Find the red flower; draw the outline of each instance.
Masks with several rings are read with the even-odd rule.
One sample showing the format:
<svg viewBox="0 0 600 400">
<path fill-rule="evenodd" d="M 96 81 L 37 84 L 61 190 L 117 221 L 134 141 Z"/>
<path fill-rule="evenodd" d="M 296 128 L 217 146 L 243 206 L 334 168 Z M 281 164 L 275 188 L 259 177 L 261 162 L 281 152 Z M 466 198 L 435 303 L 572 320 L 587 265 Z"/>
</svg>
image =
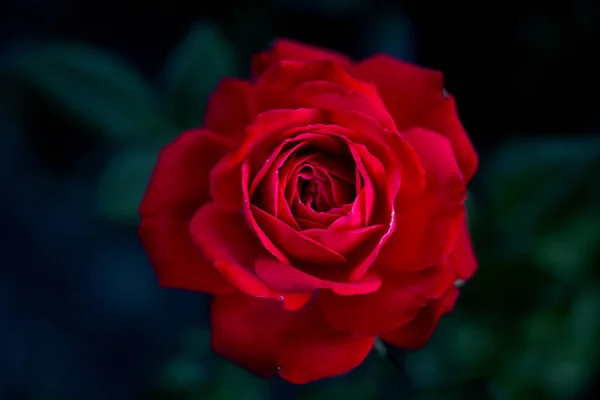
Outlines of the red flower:
<svg viewBox="0 0 600 400">
<path fill-rule="evenodd" d="M 452 310 L 458 294 L 453 282 L 470 278 L 477 267 L 465 219 L 465 186 L 477 169 L 477 156 L 457 116 L 454 100 L 443 91 L 442 74 L 381 55 L 357 63 L 340 54 L 281 39 L 268 51 L 255 56 L 253 81 L 226 79 L 217 87 L 208 107 L 205 126 L 182 134 L 162 151 L 140 209 L 142 220 L 139 232 L 162 285 L 213 293 L 212 307 L 212 346 L 218 354 L 264 377 L 277 373 L 290 382 L 300 383 L 345 373 L 362 362 L 378 336 L 392 345 L 411 348 L 424 345 L 442 315 Z"/>
</svg>

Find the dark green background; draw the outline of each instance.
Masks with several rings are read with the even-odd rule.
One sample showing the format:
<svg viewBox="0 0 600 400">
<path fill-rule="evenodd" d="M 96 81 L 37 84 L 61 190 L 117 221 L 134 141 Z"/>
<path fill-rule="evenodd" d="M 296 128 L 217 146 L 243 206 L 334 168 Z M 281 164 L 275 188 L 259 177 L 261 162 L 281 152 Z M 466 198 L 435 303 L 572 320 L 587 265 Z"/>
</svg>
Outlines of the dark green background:
<svg viewBox="0 0 600 400">
<path fill-rule="evenodd" d="M 325 399 L 591 399 L 600 397 L 598 339 L 600 335 L 600 153 L 599 6 L 584 0 L 562 4 L 560 8 L 489 3 L 479 6 L 415 1 L 397 5 L 363 0 L 281 1 L 246 3 L 220 0 L 219 4 L 156 2 L 137 7 L 125 1 L 30 0 L 6 3 L 0 16 L 1 61 L 0 66 L 0 252 L 0 399 L 172 399 L 176 400 Z M 222 76 L 249 76 L 249 57 L 280 35 L 335 49 L 358 59 L 381 51 L 445 72 L 448 90 L 457 98 L 460 115 L 481 157 L 481 167 L 470 187 L 468 209 L 481 270 L 464 288 L 454 313 L 444 318 L 426 348 L 415 352 L 393 351 L 401 369 L 373 354 L 360 368 L 345 376 L 302 386 L 292 386 L 279 379 L 261 380 L 215 357 L 208 347 L 207 295 L 160 288 L 136 236 L 136 210 L 159 148 L 183 129 L 199 125 L 208 95 Z"/>
</svg>

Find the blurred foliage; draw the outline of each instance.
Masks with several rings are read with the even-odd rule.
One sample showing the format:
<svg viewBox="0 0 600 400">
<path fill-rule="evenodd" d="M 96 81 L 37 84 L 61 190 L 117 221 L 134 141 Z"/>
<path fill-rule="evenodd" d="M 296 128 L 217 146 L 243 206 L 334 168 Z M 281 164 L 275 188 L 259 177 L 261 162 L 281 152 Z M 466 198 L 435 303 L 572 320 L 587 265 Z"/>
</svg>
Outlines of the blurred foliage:
<svg viewBox="0 0 600 400">
<path fill-rule="evenodd" d="M 99 179 L 98 192 L 98 205 L 101 212 L 111 220 L 129 225 L 136 225 L 138 208 L 160 149 L 180 132 L 201 125 L 208 98 L 220 79 L 226 76 L 236 76 L 237 65 L 234 51 L 215 25 L 198 23 L 191 28 L 181 44 L 167 59 L 159 84 L 153 85 L 145 81 L 135 69 L 116 57 L 90 46 L 56 43 L 17 46 L 8 53 L 7 72 L 23 85 L 53 102 L 73 118 L 118 147 Z"/>
<path fill-rule="evenodd" d="M 210 94 L 222 77 L 237 77 L 237 68 L 235 53 L 229 43 L 214 25 L 198 24 L 191 28 L 183 43 L 169 56 L 164 71 L 163 82 L 166 103 L 173 118 L 181 129 L 189 129 L 202 125 L 203 115 Z"/>
<path fill-rule="evenodd" d="M 587 390 L 600 361 L 596 346 L 600 333 L 600 283 L 596 274 L 600 259 L 600 135 L 511 139 L 491 157 L 482 158 L 482 167 L 467 201 L 475 248 L 481 263 L 479 273 L 463 289 L 455 312 L 444 318 L 426 349 L 396 353 L 407 375 L 402 385 L 412 387 L 410 399 L 576 399 Z M 208 96 L 222 76 L 235 76 L 241 70 L 236 51 L 215 25 L 200 23 L 192 27 L 180 46 L 169 56 L 157 85 L 145 81 L 135 69 L 113 56 L 88 46 L 57 43 L 19 47 L 9 53 L 8 74 L 18 78 L 19 83 L 55 102 L 71 117 L 95 132 L 115 149 L 98 181 L 98 203 L 101 214 L 116 223 L 131 227 L 137 222 L 136 211 L 160 148 L 179 132 L 201 124 Z M 282 382 L 261 380 L 210 353 L 208 331 L 202 328 L 183 333 L 180 348 L 159 372 L 147 399 L 192 399 L 247 400 L 275 398 L 278 392 L 295 393 L 301 400 L 398 398 L 385 393 L 395 393 L 401 371 L 376 356 L 370 356 L 364 365 L 348 375 L 296 388 L 275 386 Z M 380 47 L 409 57 L 408 43 L 394 44 L 387 39 Z M 410 30 L 409 25 L 395 26 L 399 33 Z M 383 32 L 373 32 L 373 37 L 386 37 Z M 332 9 L 342 2 L 327 2 Z M 360 8 L 361 1 L 348 2 Z"/>
<path fill-rule="evenodd" d="M 41 44 L 15 47 L 8 57 L 8 67 L 20 81 L 36 90 L 66 110 L 69 114 L 113 140 L 121 141 L 146 137 L 170 129 L 169 121 L 162 117 L 158 97 L 134 68 L 114 56 L 89 46 L 61 43 L 45 43 Z"/>
</svg>

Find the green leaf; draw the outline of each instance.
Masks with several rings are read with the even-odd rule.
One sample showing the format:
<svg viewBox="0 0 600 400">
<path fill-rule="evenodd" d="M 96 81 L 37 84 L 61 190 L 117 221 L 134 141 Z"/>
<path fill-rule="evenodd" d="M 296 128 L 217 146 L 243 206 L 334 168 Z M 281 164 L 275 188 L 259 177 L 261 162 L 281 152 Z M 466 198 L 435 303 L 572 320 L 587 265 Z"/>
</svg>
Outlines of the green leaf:
<svg viewBox="0 0 600 400">
<path fill-rule="evenodd" d="M 201 125 L 209 96 L 221 78 L 228 76 L 236 76 L 236 60 L 235 53 L 216 25 L 202 23 L 192 26 L 187 36 L 180 46 L 170 55 L 165 66 L 164 75 L 165 96 L 167 104 L 179 126 L 183 129 L 188 129 Z"/>
<path fill-rule="evenodd" d="M 120 141 L 162 133 L 171 129 L 171 123 L 162 115 L 156 95 L 136 70 L 115 56 L 89 46 L 65 43 L 45 43 L 35 45 L 15 47 L 8 55 L 8 73 L 46 97 L 82 123 L 99 130 L 111 139 Z"/>
<path fill-rule="evenodd" d="M 220 361 L 218 367 L 218 375 L 212 392 L 209 398 L 216 400 L 270 400 L 270 389 L 267 380 L 258 377 L 226 361 Z"/>
<path fill-rule="evenodd" d="M 384 388 L 386 373 L 389 367 L 394 377 L 398 372 L 396 367 L 389 365 L 391 364 L 387 359 L 383 359 L 377 351 L 372 351 L 364 362 L 357 368 L 343 375 L 328 379 L 310 383 L 301 389 L 300 400 L 321 400 L 340 399 L 351 400 L 374 399 L 380 398 L 382 393 L 387 388 Z"/>
<path fill-rule="evenodd" d="M 540 234 L 552 227 L 557 229 L 572 217 L 573 211 L 582 206 L 582 199 L 590 199 L 589 190 L 597 186 L 598 180 L 600 148 L 600 138 L 596 136 L 584 136 L 580 137 L 551 137 L 542 139 L 516 140 L 509 143 L 491 163 L 485 180 L 491 208 L 498 229 L 503 236 L 505 251 L 514 250 L 521 253 L 529 252 Z"/>
<path fill-rule="evenodd" d="M 584 209 L 574 211 L 572 216 L 557 228 L 549 229 L 542 234 L 535 243 L 532 252 L 532 259 L 552 273 L 558 279 L 563 282 L 573 282 L 580 276 L 584 269 L 593 265 L 600 236 L 600 210 Z"/>
<path fill-rule="evenodd" d="M 209 376 L 208 370 L 209 366 L 196 360 L 192 360 L 181 357 L 168 362 L 164 368 L 161 388 L 173 391 L 192 392 L 195 390 L 201 390 L 202 386 L 209 380 Z"/>
<path fill-rule="evenodd" d="M 162 140 L 153 142 L 145 142 L 132 146 L 125 147 L 114 154 L 100 177 L 98 188 L 98 204 L 100 212 L 113 221 L 128 225 L 134 225 L 138 223 L 137 210 L 144 194 L 161 148 L 166 144 Z"/>
<path fill-rule="evenodd" d="M 445 366 L 442 357 L 430 348 L 425 348 L 420 350 L 411 352 L 407 354 L 405 364 L 406 371 L 414 384 L 420 388 L 435 387 L 445 384 L 448 380 L 450 372 Z"/>
<path fill-rule="evenodd" d="M 190 329 L 184 332 L 181 341 L 181 352 L 187 356 L 205 358 L 211 354 L 210 341 L 210 330 L 203 328 L 197 328 L 195 329 Z"/>
</svg>

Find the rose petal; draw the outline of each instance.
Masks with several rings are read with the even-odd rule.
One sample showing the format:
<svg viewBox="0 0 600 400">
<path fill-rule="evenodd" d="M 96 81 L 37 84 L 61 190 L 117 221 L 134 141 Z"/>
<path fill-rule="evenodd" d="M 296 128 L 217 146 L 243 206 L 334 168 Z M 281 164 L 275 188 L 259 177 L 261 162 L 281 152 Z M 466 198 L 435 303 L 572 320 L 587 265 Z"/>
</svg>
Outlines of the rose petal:
<svg viewBox="0 0 600 400">
<path fill-rule="evenodd" d="M 387 267 L 407 271 L 423 269 L 436 263 L 453 248 L 464 216 L 464 202 L 466 193 L 461 174 L 456 162 L 452 149 L 448 140 L 442 136 L 427 130 L 416 128 L 402 134 L 412 146 L 420 157 L 427 175 L 427 184 L 424 194 L 416 201 L 405 202 L 400 195 L 396 203 L 396 214 L 397 222 L 395 231 L 379 254 L 378 262 Z"/>
<path fill-rule="evenodd" d="M 213 299 L 211 307 L 211 344 L 215 352 L 225 358 L 263 377 L 271 376 L 278 372 L 283 379 L 293 383 L 300 384 L 319 379 L 343 374 L 360 364 L 371 350 L 374 341 L 374 337 L 360 338 L 353 338 L 330 329 L 317 304 L 311 302 L 297 312 L 287 312 L 275 301 L 244 296 L 220 296 Z"/>
<path fill-rule="evenodd" d="M 298 201 L 292 203 L 291 209 L 296 219 L 301 226 L 304 226 L 301 221 L 306 221 L 313 224 L 317 224 L 321 227 L 327 228 L 328 227 L 337 220 L 340 219 L 340 214 L 331 209 L 327 212 L 318 212 L 307 206 Z M 309 228 L 302 228 L 305 229 L 311 229 Z"/>
<path fill-rule="evenodd" d="M 250 296 L 272 298 L 285 301 L 285 294 L 272 289 L 256 276 L 254 266 L 257 259 L 270 256 L 248 228 L 242 216 L 238 213 L 223 211 L 214 203 L 210 203 L 201 208 L 194 216 L 190 225 L 190 232 L 195 245 L 199 248 L 209 262 L 234 286 L 240 291 Z M 298 297 L 291 296 L 291 304 L 285 303 L 286 308 L 294 308 L 299 306 Z M 310 294 L 305 294 L 305 299 L 307 302 Z"/>
<path fill-rule="evenodd" d="M 374 85 L 354 78 L 333 62 L 321 60 L 310 61 L 282 60 L 273 66 L 261 76 L 251 91 L 249 101 L 251 115 L 257 115 L 264 111 L 274 109 L 301 108 L 316 108 L 325 110 L 352 109 L 362 111 L 371 115 L 379 120 L 383 127 L 395 131 L 396 127 L 392 118 L 387 111 Z"/>
<path fill-rule="evenodd" d="M 139 236 L 157 273 L 161 285 L 219 294 L 230 293 L 233 289 L 221 275 L 198 254 L 193 245 L 188 230 L 189 221 L 195 210 L 210 199 L 208 177 L 212 168 L 232 144 L 226 139 L 206 130 L 193 130 L 182 134 L 162 150 L 151 178 L 139 210 L 142 220 L 139 229 Z"/>
<path fill-rule="evenodd" d="M 423 347 L 429 339 L 437 326 L 439 319 L 453 309 L 460 292 L 452 285 L 441 298 L 432 300 L 423 308 L 415 319 L 393 331 L 380 335 L 381 339 L 387 343 L 397 347 L 412 349 Z"/>
<path fill-rule="evenodd" d="M 304 236 L 286 224 L 254 206 L 252 206 L 252 213 L 259 226 L 276 246 L 289 257 L 298 260 L 320 264 L 342 264 L 346 262 L 345 257 L 333 250 L 310 238 Z"/>
<path fill-rule="evenodd" d="M 416 198 L 421 195 L 425 186 L 425 174 L 419 158 L 410 144 L 401 136 L 397 133 L 382 128 L 376 120 L 367 114 L 353 110 L 338 110 L 328 113 L 330 121 L 336 126 L 341 135 L 351 142 L 362 145 L 385 165 L 388 176 L 389 187 L 386 194 L 394 199 L 396 193 L 403 198 Z"/>
<path fill-rule="evenodd" d="M 264 178 L 261 183 L 259 193 L 260 204 L 263 209 L 277 219 L 280 206 L 279 201 L 280 199 L 279 194 L 282 190 L 279 180 L 278 171 L 270 171 Z"/>
<path fill-rule="evenodd" d="M 384 222 L 389 223 L 391 216 L 391 211 L 395 192 L 390 194 L 389 202 L 379 203 L 383 207 L 374 211 L 376 196 L 378 196 L 385 199 L 389 184 L 392 179 L 396 179 L 396 191 L 399 186 L 399 174 L 388 179 L 384 166 L 379 160 L 371 155 L 364 146 L 353 143 L 348 143 L 349 147 L 361 176 L 364 183 L 363 189 L 365 193 L 364 218 L 363 223 L 366 225 L 372 223 L 371 218 L 374 212 L 376 213 L 376 222 Z M 380 215 L 380 211 L 385 214 L 382 218 L 378 218 Z"/>
<path fill-rule="evenodd" d="M 296 222 L 297 222 L 300 227 L 300 229 L 326 229 L 328 226 L 325 224 L 306 219 L 304 219 L 300 217 L 295 217 Z"/>
<path fill-rule="evenodd" d="M 277 214 L 279 219 L 287 224 L 291 227 L 299 231 L 301 228 L 297 220 L 293 215 L 289 205 L 287 202 L 281 186 L 279 186 L 279 190 L 277 194 L 278 198 L 277 204 L 278 206 L 278 212 Z"/>
<path fill-rule="evenodd" d="M 356 197 L 355 186 L 349 184 L 336 176 L 336 175 L 328 173 L 330 181 L 331 189 L 334 205 L 336 207 L 341 207 L 344 205 L 352 203 Z"/>
<path fill-rule="evenodd" d="M 252 62 L 252 69 L 254 77 L 257 78 L 273 64 L 281 60 L 328 60 L 336 62 L 343 66 L 350 63 L 350 59 L 340 53 L 287 39 L 279 39 L 274 41 L 271 49 L 263 52 L 253 57 Z"/>
<path fill-rule="evenodd" d="M 361 189 L 347 214 L 338 218 L 329 224 L 328 229 L 334 231 L 339 231 L 343 232 L 361 228 L 365 226 L 365 219 L 364 215 L 366 207 L 366 197 L 367 199 L 366 189 Z"/>
<path fill-rule="evenodd" d="M 451 96 L 443 95 L 443 76 L 441 72 L 419 67 L 393 58 L 386 55 L 378 55 L 358 63 L 352 72 L 359 78 L 374 83 L 389 112 L 394 119 L 399 131 L 418 126 L 437 132 L 445 136 L 450 140 L 466 184 L 471 178 L 478 166 L 478 157 L 458 117 L 454 100 Z"/>
<path fill-rule="evenodd" d="M 295 154 L 290 157 L 288 162 L 283 165 L 279 172 L 280 179 L 280 183 L 284 191 L 285 196 L 288 203 L 292 203 L 297 199 L 299 199 L 300 194 L 298 191 L 298 182 L 300 171 L 306 164 L 307 161 L 317 156 L 314 154 L 309 154 L 299 155 Z"/>
<path fill-rule="evenodd" d="M 447 137 L 451 143 L 466 184 L 469 182 L 477 169 L 479 161 L 478 156 L 459 118 L 457 108 L 453 96 L 444 96 L 437 93 L 434 100 L 428 103 L 423 116 L 418 122 L 417 125 L 439 133 Z"/>
<path fill-rule="evenodd" d="M 290 263 L 288 256 L 281 251 L 273 242 L 271 239 L 258 224 L 256 219 L 252 211 L 253 206 L 250 201 L 248 190 L 249 182 L 249 170 L 248 163 L 244 162 L 242 165 L 241 178 L 242 194 L 243 198 L 242 213 L 248 225 L 267 251 L 276 257 L 276 258 L 285 263 Z"/>
<path fill-rule="evenodd" d="M 255 239 L 247 227 L 241 215 L 221 210 L 215 203 L 210 203 L 201 208 L 194 216 L 190 225 L 190 231 L 195 244 L 210 262 L 235 286 L 242 292 L 252 296 L 265 297 L 271 297 L 273 294 L 271 289 L 254 274 L 254 261 L 267 253 L 259 242 Z"/>
<path fill-rule="evenodd" d="M 394 58 L 388 55 L 379 54 L 357 63 L 353 69 L 353 74 L 358 78 L 365 81 L 374 83 L 390 114 L 394 117 L 398 130 L 404 130 L 413 126 L 415 115 L 421 112 L 429 99 L 430 94 L 434 92 L 442 94 L 443 86 L 443 76 L 441 72 L 420 67 Z"/>
<path fill-rule="evenodd" d="M 393 119 L 387 111 L 384 105 L 373 86 L 367 85 L 361 87 L 363 93 L 359 93 L 356 89 L 352 89 L 341 84 L 322 80 L 312 80 L 314 81 L 303 82 L 279 97 L 282 104 L 292 107 L 308 107 L 331 111 L 342 109 L 362 111 L 372 116 L 379 121 L 384 128 L 395 131 L 396 127 Z M 353 82 L 349 82 L 351 86 L 358 86 Z"/>
<path fill-rule="evenodd" d="M 251 87 L 250 82 L 237 79 L 225 78 L 220 81 L 217 87 L 211 96 L 207 108 L 204 124 L 206 128 L 233 138 L 237 139 L 242 136 L 246 126 L 250 125 L 250 120 L 248 110 L 248 97 Z"/>
<path fill-rule="evenodd" d="M 241 209 L 243 197 L 241 179 L 241 165 L 255 148 L 259 148 L 268 154 L 284 139 L 280 133 L 292 128 L 318 122 L 320 115 L 319 110 L 309 109 L 298 109 L 294 110 L 274 110 L 263 113 L 255 118 L 252 123 L 246 130 L 246 134 L 241 144 L 232 152 L 223 157 L 211 172 L 210 179 L 210 192 L 215 202 L 225 209 L 233 211 Z"/>
<path fill-rule="evenodd" d="M 378 275 L 373 273 L 367 273 L 355 281 L 347 283 L 333 282 L 327 287 L 335 293 L 342 296 L 351 296 L 367 294 L 377 291 L 381 287 L 382 281 Z"/>
<path fill-rule="evenodd" d="M 139 228 L 139 235 L 162 286 L 206 292 L 219 295 L 233 293 L 234 289 L 213 266 L 206 262 L 197 251 L 192 242 L 188 229 L 189 221 L 180 217 L 165 215 L 153 215 L 143 219 Z"/>
<path fill-rule="evenodd" d="M 372 238 L 377 235 L 381 235 L 385 229 L 385 225 L 374 225 L 354 230 L 346 231 L 338 231 L 323 229 L 311 229 L 302 231 L 301 234 L 314 240 L 342 255 L 347 256 L 361 244 L 363 244 Z"/>
<path fill-rule="evenodd" d="M 139 209 L 139 214 L 143 217 L 160 213 L 176 213 L 191 216 L 196 209 L 210 200 L 209 185 L 210 171 L 233 145 L 228 139 L 203 129 L 197 129 L 183 133 L 161 151 L 147 189 Z"/>
<path fill-rule="evenodd" d="M 345 183 L 354 185 L 355 176 L 354 175 L 354 167 L 352 158 L 343 154 L 339 154 L 329 157 L 317 154 L 315 157 L 311 159 L 312 163 L 319 166 L 322 170 L 332 177 L 334 177 Z"/>
<path fill-rule="evenodd" d="M 289 293 L 304 292 L 311 292 L 320 287 L 324 283 L 321 279 L 311 276 L 288 264 L 285 264 L 271 257 L 263 257 L 256 260 L 255 267 L 257 275 L 272 288 Z"/>
<path fill-rule="evenodd" d="M 371 293 L 379 289 L 382 282 L 379 276 L 375 274 L 369 274 L 354 282 L 338 282 L 325 279 L 321 279 L 305 272 L 298 268 L 289 264 L 282 263 L 272 257 L 264 257 L 257 260 L 255 266 L 257 275 L 272 288 L 287 293 L 306 292 L 313 291 L 317 289 L 329 289 L 336 293 L 346 296 L 351 296 L 360 294 Z M 329 272 L 334 272 L 331 268 Z"/>
<path fill-rule="evenodd" d="M 375 335 L 392 330 L 412 320 L 426 304 L 429 299 L 438 298 L 454 283 L 455 275 L 447 264 L 441 263 L 421 271 L 406 273 L 387 271 L 382 275 L 383 284 L 379 290 L 369 294 L 353 296 L 339 296 L 331 292 L 323 291 L 319 297 L 322 306 L 326 317 L 335 329 L 357 335 Z"/>
<path fill-rule="evenodd" d="M 478 264 L 475 254 L 473 250 L 473 245 L 470 236 L 467 220 L 465 217 L 460 230 L 456 244 L 449 255 L 449 261 L 455 272 L 457 277 L 465 281 L 471 278 L 477 270 Z"/>
<path fill-rule="evenodd" d="M 269 157 L 254 177 L 248 194 L 252 197 L 263 179 L 270 172 L 279 175 L 279 170 L 286 162 L 289 158 L 294 156 L 297 150 L 302 147 L 305 143 L 294 143 L 289 139 L 285 139 L 274 151 L 271 157 Z M 290 147 L 284 150 L 285 145 Z"/>
<path fill-rule="evenodd" d="M 337 156 L 341 151 L 339 142 L 332 138 L 324 135 L 320 135 L 313 133 L 301 133 L 294 137 L 283 140 L 273 151 L 271 155 L 264 161 L 257 160 L 258 164 L 262 164 L 253 178 L 250 190 L 251 197 L 260 183 L 268 173 L 276 173 L 277 170 L 283 169 L 280 179 L 284 185 L 288 177 L 289 173 L 295 166 L 299 167 L 312 158 L 318 157 L 319 153 L 305 154 L 296 156 L 299 150 L 312 146 L 317 149 L 322 153 L 328 153 Z M 295 130 L 291 130 L 288 134 L 291 136 Z"/>
</svg>

